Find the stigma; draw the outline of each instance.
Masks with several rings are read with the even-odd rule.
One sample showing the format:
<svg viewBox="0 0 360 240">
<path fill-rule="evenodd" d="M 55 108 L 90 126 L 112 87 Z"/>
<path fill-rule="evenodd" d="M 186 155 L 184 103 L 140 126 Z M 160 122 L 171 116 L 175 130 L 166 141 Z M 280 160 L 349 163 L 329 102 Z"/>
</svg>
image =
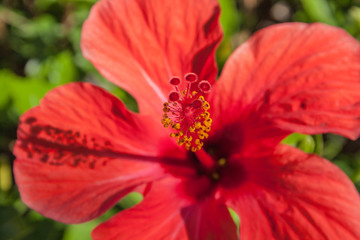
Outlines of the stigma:
<svg viewBox="0 0 360 240">
<path fill-rule="evenodd" d="M 177 138 L 177 142 L 180 146 L 184 145 L 186 149 L 194 152 L 201 149 L 204 144 L 204 140 L 208 138 L 211 127 L 212 120 L 208 111 L 211 105 L 205 100 L 206 95 L 211 91 L 211 85 L 208 81 L 204 80 L 199 81 L 198 76 L 194 73 L 187 73 L 184 77 L 186 84 L 181 84 L 182 82 L 181 77 L 172 77 L 169 82 L 173 86 L 174 90 L 169 93 L 168 97 L 168 101 L 164 103 L 162 123 L 164 127 L 173 129 L 174 131 L 169 136 Z M 184 86 L 184 89 L 181 89 L 180 86 Z"/>
</svg>

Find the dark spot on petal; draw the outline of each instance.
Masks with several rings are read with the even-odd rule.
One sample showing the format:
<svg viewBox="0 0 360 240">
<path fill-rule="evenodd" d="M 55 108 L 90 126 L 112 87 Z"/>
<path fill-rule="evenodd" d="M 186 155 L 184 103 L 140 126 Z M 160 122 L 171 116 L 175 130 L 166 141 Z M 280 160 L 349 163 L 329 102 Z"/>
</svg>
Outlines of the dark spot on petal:
<svg viewBox="0 0 360 240">
<path fill-rule="evenodd" d="M 67 129 L 56 128 L 49 125 L 40 125 L 39 124 L 27 126 L 24 130 L 24 134 L 20 136 L 19 140 L 21 144 L 17 145 L 22 149 L 29 159 L 32 158 L 36 159 L 40 162 L 56 166 L 66 166 L 81 167 L 94 168 L 98 166 L 105 166 L 107 159 L 113 158 L 107 154 L 113 155 L 112 150 L 107 146 L 111 145 L 111 141 L 100 141 L 95 137 L 90 137 L 91 140 L 90 145 L 86 135 L 76 131 Z M 101 155 L 101 158 L 96 157 Z"/>
<path fill-rule="evenodd" d="M 288 111 L 292 111 L 292 106 L 288 104 L 287 104 L 285 105 L 284 106 L 285 110 Z"/>
<path fill-rule="evenodd" d="M 47 162 L 48 158 L 49 158 L 48 154 L 44 153 L 46 154 L 42 154 L 44 155 L 40 158 L 41 162 L 45 162 L 43 163 Z"/>
<path fill-rule="evenodd" d="M 64 157 L 64 153 L 60 151 L 59 151 L 57 156 L 53 158 L 56 160 L 59 160 Z"/>
<path fill-rule="evenodd" d="M 38 125 L 39 126 L 32 126 L 30 130 L 31 134 L 34 135 L 38 135 L 43 129 L 43 127 Z"/>
<path fill-rule="evenodd" d="M 27 124 L 31 124 L 35 122 L 36 122 L 36 118 L 34 117 L 30 117 L 26 119 L 25 122 Z"/>
<path fill-rule="evenodd" d="M 33 151 L 37 153 L 41 153 L 41 150 L 39 148 L 35 147 L 33 147 Z"/>
<path fill-rule="evenodd" d="M 45 126 L 44 128 L 44 132 L 45 131 L 47 135 L 51 135 L 51 133 L 50 126 Z"/>
<path fill-rule="evenodd" d="M 270 99 L 270 91 L 268 90 L 267 89 L 264 95 L 264 103 L 267 104 L 269 103 Z"/>
<path fill-rule="evenodd" d="M 92 169 L 94 169 L 95 165 L 95 161 L 91 161 L 93 162 L 90 162 L 89 167 Z"/>
<path fill-rule="evenodd" d="M 304 101 L 302 101 L 300 106 L 302 109 L 306 109 L 307 105 L 306 107 L 306 102 Z"/>
<path fill-rule="evenodd" d="M 81 158 L 75 158 L 74 161 L 73 166 L 75 167 L 82 161 Z"/>
</svg>

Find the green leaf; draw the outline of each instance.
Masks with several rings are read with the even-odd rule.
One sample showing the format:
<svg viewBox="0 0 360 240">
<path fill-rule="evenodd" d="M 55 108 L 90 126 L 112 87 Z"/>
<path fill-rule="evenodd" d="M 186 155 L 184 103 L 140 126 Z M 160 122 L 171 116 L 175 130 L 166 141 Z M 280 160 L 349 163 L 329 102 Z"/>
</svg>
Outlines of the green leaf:
<svg viewBox="0 0 360 240">
<path fill-rule="evenodd" d="M 312 21 L 317 22 L 321 22 L 326 23 L 332 25 L 338 25 L 329 5 L 328 1 L 324 0 L 301 0 L 302 5 L 305 11 L 309 16 Z"/>
<path fill-rule="evenodd" d="M 5 192 L 9 191 L 13 183 L 12 178 L 12 173 L 11 169 L 10 162 L 6 155 L 0 155 L 0 191 L 4 191 Z"/>
<path fill-rule="evenodd" d="M 290 135 L 281 142 L 298 148 L 308 153 L 314 153 L 315 151 L 315 142 L 312 136 L 298 133 L 295 133 Z"/>
<path fill-rule="evenodd" d="M 357 7 L 356 6 L 352 7 L 349 11 L 349 14 L 350 16 L 354 21 L 358 29 L 359 27 L 360 29 L 360 7 Z"/>
<path fill-rule="evenodd" d="M 228 209 L 233 220 L 237 228 L 237 232 L 239 232 L 240 224 L 240 218 L 236 212 L 230 208 L 228 208 Z"/>
<path fill-rule="evenodd" d="M 123 209 L 126 209 L 132 207 L 137 204 L 141 202 L 143 199 L 143 195 L 137 192 L 132 192 L 127 195 L 120 201 L 118 205 Z"/>
<path fill-rule="evenodd" d="M 353 170 L 346 161 L 346 160 L 340 158 L 332 161 L 335 165 L 336 165 L 344 172 L 349 176 L 352 176 L 354 172 L 354 168 Z"/>
<path fill-rule="evenodd" d="M 324 156 L 325 158 L 330 160 L 336 157 L 341 151 L 346 142 L 346 139 L 343 137 L 338 135 L 332 134 L 327 134 L 326 136 L 326 140 L 324 150 Z"/>
<path fill-rule="evenodd" d="M 41 98 L 50 90 L 56 86 L 47 82 L 36 79 L 27 78 L 23 78 L 16 75 L 7 70 L 0 70 L 0 79 L 6 83 L 12 103 L 12 107 L 19 115 L 23 113 L 29 109 L 39 104 Z"/>
<path fill-rule="evenodd" d="M 44 219 L 44 218 L 40 221 L 35 221 L 31 222 L 31 230 L 27 235 L 20 239 L 23 240 L 36 240 L 34 239 L 49 240 L 62 239 L 63 230 L 64 226 L 63 224 L 59 224 L 54 221 L 48 219 Z M 78 238 L 81 239 L 83 238 Z"/>
<path fill-rule="evenodd" d="M 234 0 L 219 0 L 221 11 L 220 21 L 223 28 L 224 33 L 225 37 L 227 37 L 234 33 L 238 31 L 240 26 L 241 18 L 240 11 L 239 13 L 236 9 L 235 2 Z"/>
<path fill-rule="evenodd" d="M 76 81 L 78 76 L 78 72 L 73 60 L 72 55 L 70 51 L 64 51 L 55 56 L 52 56 L 46 59 L 43 63 L 39 63 L 36 59 L 29 60 L 25 67 L 25 72 L 28 77 L 39 79 L 46 79 L 52 84 L 56 85 L 56 86 L 65 84 L 71 82 Z"/>
<path fill-rule="evenodd" d="M 26 222 L 22 219 L 14 208 L 10 206 L 0 206 L 0 235 L 2 240 L 10 240 L 21 239 L 31 230 L 26 226 Z"/>
<path fill-rule="evenodd" d="M 4 78 L 3 80 L 1 77 L 1 74 L 0 77 L 0 87 L 1 91 L 0 98 L 0 109 L 4 108 L 6 104 L 7 104 L 9 100 L 10 94 L 9 88 L 7 83 Z"/>
<path fill-rule="evenodd" d="M 50 43 L 60 36 L 62 36 L 63 32 L 59 24 L 53 16 L 49 14 L 44 14 L 33 19 L 29 20 L 23 24 L 18 26 L 16 33 L 20 36 L 24 38 L 40 38 L 46 43 Z"/>
<path fill-rule="evenodd" d="M 96 226 L 100 224 L 101 223 L 97 220 L 94 220 L 92 221 L 80 224 L 72 225 L 67 226 L 63 238 L 63 240 L 91 240 L 91 232 Z"/>
</svg>

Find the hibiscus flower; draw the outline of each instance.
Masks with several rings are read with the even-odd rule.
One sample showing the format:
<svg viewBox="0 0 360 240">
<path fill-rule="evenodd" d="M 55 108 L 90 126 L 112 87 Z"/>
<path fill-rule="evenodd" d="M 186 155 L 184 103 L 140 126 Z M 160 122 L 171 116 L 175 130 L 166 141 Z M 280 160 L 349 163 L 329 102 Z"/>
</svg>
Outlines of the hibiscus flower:
<svg viewBox="0 0 360 240">
<path fill-rule="evenodd" d="M 287 23 L 268 27 L 258 32 L 232 54 L 225 66 L 218 81 L 214 53 L 222 37 L 218 19 L 220 10 L 216 0 L 100 0 L 93 8 L 82 30 L 82 52 L 106 78 L 131 93 L 137 101 L 140 113 L 130 112 L 120 100 L 104 90 L 89 83 L 72 83 L 58 88 L 48 93 L 39 106 L 28 111 L 21 117 L 14 151 L 16 158 L 14 165 L 15 178 L 23 201 L 31 208 L 48 217 L 64 223 L 79 223 L 98 217 L 131 191 L 143 193 L 144 200 L 132 208 L 122 211 L 92 231 L 93 239 L 226 239 L 262 240 L 267 239 L 360 239 L 360 199 L 354 185 L 335 165 L 320 157 L 280 143 L 282 139 L 293 132 L 309 134 L 333 133 L 356 139 L 360 132 L 360 44 L 342 29 L 321 24 Z M 240 228 L 238 231 L 227 208 L 233 209 L 240 216 Z"/>
</svg>

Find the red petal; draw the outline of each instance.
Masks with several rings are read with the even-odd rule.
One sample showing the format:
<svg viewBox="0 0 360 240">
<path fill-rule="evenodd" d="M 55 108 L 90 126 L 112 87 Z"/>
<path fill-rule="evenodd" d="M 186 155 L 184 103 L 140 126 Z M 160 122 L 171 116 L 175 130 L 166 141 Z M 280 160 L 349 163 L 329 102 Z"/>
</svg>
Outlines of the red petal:
<svg viewBox="0 0 360 240">
<path fill-rule="evenodd" d="M 214 51 L 222 36 L 221 28 L 218 21 L 219 9 L 217 1 L 211 0 L 186 1 L 180 0 L 165 1 L 159 0 L 135 0 L 131 1 L 119 0 L 102 0 L 94 6 L 88 19 L 84 24 L 81 43 L 84 56 L 89 59 L 102 74 L 109 80 L 130 92 L 136 99 L 140 107 L 140 112 L 161 111 L 163 102 L 167 99 L 167 95 L 171 88 L 167 81 L 174 75 L 182 76 L 188 72 L 195 72 L 202 78 L 214 81 L 217 73 L 214 57 Z"/>
<path fill-rule="evenodd" d="M 178 193 L 179 188 L 182 188 L 182 182 L 174 179 L 166 179 L 159 182 L 154 183 L 149 193 L 141 203 L 130 209 L 121 212 L 108 221 L 100 225 L 93 231 L 92 236 L 94 240 L 121 239 L 131 239 L 135 240 L 139 239 L 178 239 L 184 240 L 188 239 L 195 240 L 201 240 L 205 239 L 210 240 L 233 240 L 237 239 L 236 228 L 226 207 L 212 200 L 205 200 L 201 202 L 194 202 Z"/>
<path fill-rule="evenodd" d="M 120 101 L 103 90 L 90 84 L 82 83 L 74 83 L 56 89 L 48 93 L 39 106 L 30 110 L 21 117 L 18 132 L 18 138 L 14 150 L 16 157 L 14 172 L 17 184 L 23 201 L 30 207 L 46 216 L 62 222 L 72 223 L 85 221 L 98 216 L 114 204 L 125 194 L 137 185 L 154 180 L 162 176 L 164 170 L 159 166 L 159 162 L 165 154 L 162 149 L 170 148 L 173 158 L 183 157 L 176 146 L 162 140 L 168 138 L 160 123 L 154 123 L 153 119 L 128 112 Z"/>
<path fill-rule="evenodd" d="M 247 115 L 244 111 L 258 116 L 273 123 L 275 127 L 292 132 L 300 132 L 310 134 L 330 132 L 340 134 L 353 139 L 360 135 L 360 73 L 360 44 L 342 29 L 320 24 L 287 23 L 269 27 L 260 31 L 238 49 L 230 58 L 224 70 L 216 90 L 214 91 L 216 115 L 221 116 L 223 122 L 239 121 L 239 118 L 245 119 Z"/>
<path fill-rule="evenodd" d="M 240 227 L 241 239 L 261 240 L 266 239 L 338 239 L 355 240 L 360 239 L 360 200 L 359 195 L 352 183 L 343 172 L 330 162 L 315 155 L 309 155 L 290 146 L 280 145 L 271 160 L 262 158 L 250 161 L 243 160 L 245 181 L 232 190 L 228 188 L 226 193 L 229 199 L 227 204 L 239 214 L 241 220 Z"/>
</svg>

